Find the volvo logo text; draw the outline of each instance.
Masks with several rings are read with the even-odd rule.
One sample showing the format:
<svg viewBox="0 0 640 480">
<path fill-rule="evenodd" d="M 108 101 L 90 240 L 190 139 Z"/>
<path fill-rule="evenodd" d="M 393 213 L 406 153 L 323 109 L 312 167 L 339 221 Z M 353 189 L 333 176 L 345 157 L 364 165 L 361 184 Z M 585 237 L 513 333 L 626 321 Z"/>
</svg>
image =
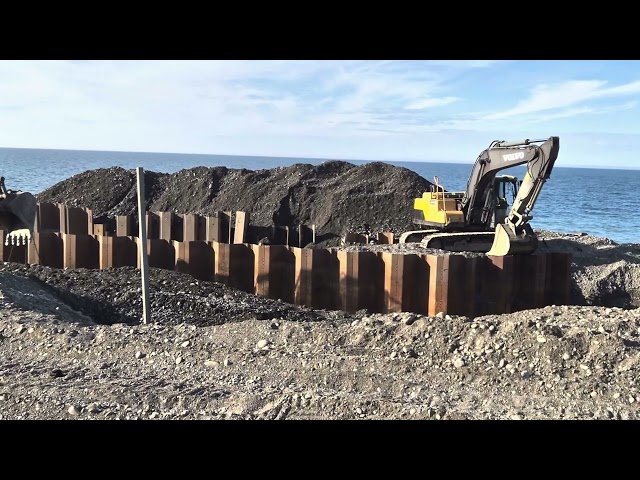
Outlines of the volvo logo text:
<svg viewBox="0 0 640 480">
<path fill-rule="evenodd" d="M 509 154 L 502 155 L 503 161 L 511 161 L 521 159 L 525 158 L 524 157 L 524 152 L 520 151 L 522 152 L 517 152 Z"/>
</svg>

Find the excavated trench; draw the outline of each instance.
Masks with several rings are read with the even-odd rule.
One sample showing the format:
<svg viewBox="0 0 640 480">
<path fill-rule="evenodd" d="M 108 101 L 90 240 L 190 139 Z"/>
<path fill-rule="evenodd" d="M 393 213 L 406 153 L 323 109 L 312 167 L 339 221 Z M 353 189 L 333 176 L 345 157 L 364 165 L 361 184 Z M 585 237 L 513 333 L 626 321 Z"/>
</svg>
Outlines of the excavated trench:
<svg viewBox="0 0 640 480">
<path fill-rule="evenodd" d="M 319 165 L 300 164 L 263 170 L 232 169 L 224 167 L 197 167 L 170 174 L 145 171 L 145 194 L 148 210 L 213 215 L 216 211 L 248 211 L 256 239 L 270 234 L 272 225 L 316 224 L 319 247 L 337 247 L 343 234 L 349 231 L 360 231 L 366 223 L 372 231 L 389 231 L 398 233 L 416 228 L 412 223 L 412 201 L 433 184 L 409 169 L 378 162 L 358 166 L 343 161 L 328 161 Z M 639 247 L 633 244 L 619 245 L 612 241 L 581 234 L 562 234 L 540 231 L 541 250 L 572 253 L 572 302 L 577 304 L 632 308 L 640 305 Z M 89 207 L 98 220 L 114 221 L 116 215 L 135 215 L 137 206 L 134 170 L 113 167 L 87 171 L 69 178 L 36 195 L 39 202 L 62 202 L 69 206 Z M 437 253 L 415 245 L 396 245 L 354 245 L 343 247 L 351 251 L 376 250 L 410 253 Z"/>
</svg>

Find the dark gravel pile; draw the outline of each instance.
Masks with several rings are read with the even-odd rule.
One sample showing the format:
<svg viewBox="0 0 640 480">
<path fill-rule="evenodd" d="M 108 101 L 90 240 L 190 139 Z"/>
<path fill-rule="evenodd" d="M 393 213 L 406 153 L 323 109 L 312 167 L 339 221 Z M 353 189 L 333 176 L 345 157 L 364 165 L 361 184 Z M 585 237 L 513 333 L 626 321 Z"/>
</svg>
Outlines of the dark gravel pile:
<svg viewBox="0 0 640 480">
<path fill-rule="evenodd" d="M 232 169 L 224 167 L 197 167 L 170 174 L 145 171 L 145 193 L 148 210 L 212 215 L 217 211 L 249 211 L 251 225 L 265 227 L 276 225 L 316 224 L 318 235 L 332 234 L 338 237 L 347 231 L 358 231 L 367 223 L 373 231 L 402 232 L 413 228 L 412 219 L 413 200 L 429 189 L 431 183 L 413 171 L 381 162 L 369 163 L 359 166 L 343 161 L 328 161 L 319 165 L 303 164 L 262 170 Z M 68 205 L 92 208 L 95 218 L 112 218 L 116 215 L 135 214 L 137 207 L 135 170 L 113 167 L 86 171 L 61 182 L 36 195 L 39 202 L 62 202 Z"/>
<path fill-rule="evenodd" d="M 160 269 L 150 268 L 150 309 L 153 322 L 170 325 L 184 323 L 202 326 L 253 319 L 259 320 L 276 318 L 300 321 L 310 321 L 324 319 L 337 314 L 313 311 L 282 302 L 260 297 L 227 287 L 219 283 L 199 281 L 186 274 Z M 73 309 L 89 317 L 97 324 L 112 324 L 117 323 L 138 324 L 142 317 L 142 302 L 139 270 L 132 267 L 100 270 L 89 270 L 85 269 L 65 270 L 36 265 L 0 264 L 0 271 L 29 278 L 47 291 L 51 296 L 59 299 Z"/>
</svg>

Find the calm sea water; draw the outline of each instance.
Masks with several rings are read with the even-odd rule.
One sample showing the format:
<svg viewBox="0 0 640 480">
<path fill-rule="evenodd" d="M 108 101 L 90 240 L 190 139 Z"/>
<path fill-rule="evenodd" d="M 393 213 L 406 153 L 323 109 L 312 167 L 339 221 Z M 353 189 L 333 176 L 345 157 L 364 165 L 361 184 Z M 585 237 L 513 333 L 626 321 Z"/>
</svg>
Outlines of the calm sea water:
<svg viewBox="0 0 640 480">
<path fill-rule="evenodd" d="M 531 223 L 532 227 L 568 233 L 581 232 L 610 238 L 619 243 L 640 243 L 640 218 L 637 214 L 640 210 L 640 170 L 622 170 L 560 167 L 560 157 L 549 180 L 544 187 L 534 208 Z M 319 164 L 327 159 L 154 153 L 30 149 L 0 148 L 0 173 L 5 177 L 7 188 L 38 193 L 69 177 L 87 170 L 117 166 L 132 170 L 139 166 L 147 170 L 169 173 L 198 166 L 226 166 L 230 168 L 262 169 L 293 165 L 297 163 Z M 464 191 L 473 163 L 401 162 L 390 161 L 386 163 L 411 169 L 431 182 L 436 174 L 446 189 L 452 191 Z M 525 169 L 524 165 L 500 172 L 523 177 Z M 356 165 L 366 161 L 349 161 Z"/>
</svg>

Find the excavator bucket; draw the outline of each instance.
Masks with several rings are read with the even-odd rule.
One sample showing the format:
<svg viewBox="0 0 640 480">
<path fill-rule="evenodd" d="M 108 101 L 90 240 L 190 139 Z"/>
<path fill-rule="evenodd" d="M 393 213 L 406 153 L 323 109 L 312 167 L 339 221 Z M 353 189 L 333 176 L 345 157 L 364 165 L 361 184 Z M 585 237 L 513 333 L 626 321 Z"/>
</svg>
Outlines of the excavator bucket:
<svg viewBox="0 0 640 480">
<path fill-rule="evenodd" d="M 34 231 L 36 218 L 37 205 L 37 201 L 31 193 L 25 192 L 12 192 L 6 194 L 4 198 L 0 198 L 0 228 L 4 229 L 8 232 L 6 239 L 5 244 L 26 244 Z"/>
<path fill-rule="evenodd" d="M 525 225 L 521 234 L 517 235 L 503 224 L 497 224 L 494 239 L 491 249 L 486 254 L 490 256 L 503 256 L 515 254 L 525 254 L 534 252 L 537 247 L 537 238 L 533 231 L 529 225 Z"/>
</svg>

